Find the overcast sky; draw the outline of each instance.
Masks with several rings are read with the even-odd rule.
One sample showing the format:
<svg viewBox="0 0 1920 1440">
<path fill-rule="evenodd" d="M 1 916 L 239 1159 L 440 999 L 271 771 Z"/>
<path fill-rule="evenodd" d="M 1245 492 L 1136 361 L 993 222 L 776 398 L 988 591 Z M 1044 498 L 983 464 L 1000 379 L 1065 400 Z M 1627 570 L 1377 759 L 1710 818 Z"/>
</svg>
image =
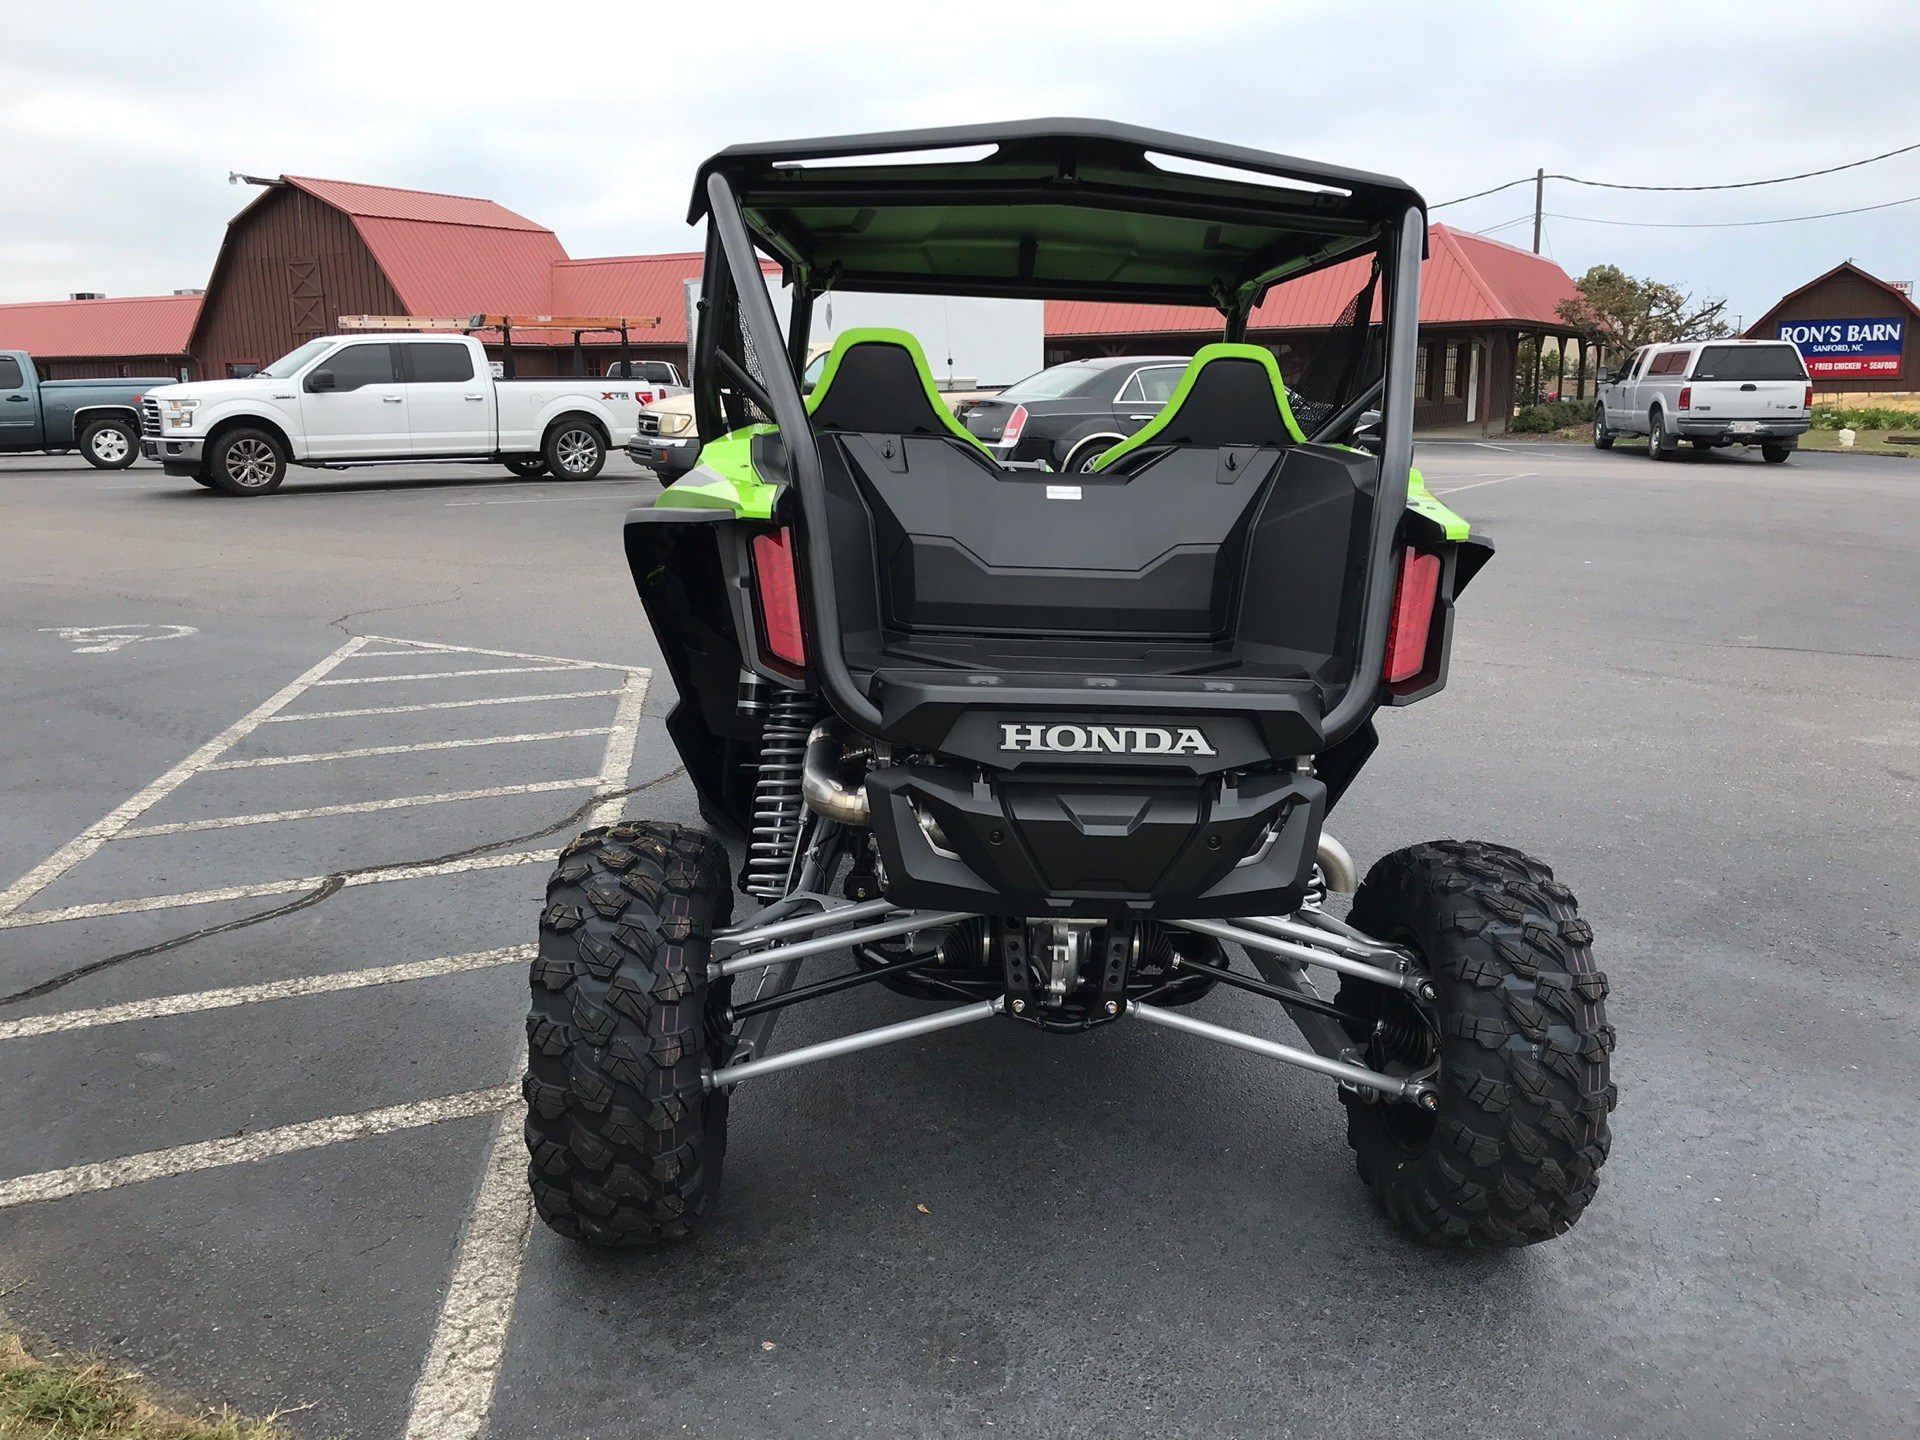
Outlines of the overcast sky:
<svg viewBox="0 0 1920 1440">
<path fill-rule="evenodd" d="M 126 295 L 204 285 L 226 222 L 255 192 L 227 184 L 228 171 L 299 174 L 487 196 L 552 227 L 574 257 L 693 248 L 683 215 L 696 162 L 728 142 L 1049 115 L 1083 115 L 1133 122 L 1402 176 L 1435 203 L 1545 169 L 1643 185 L 1750 180 L 1837 164 L 1920 140 L 1920 92 L 1909 63 L 1920 50 L 1920 5 L 1913 0 L 1729 0 L 1725 3 L 1251 3 L 961 4 L 527 3 L 92 3 L 6 5 L 0 77 L 0 300 L 59 298 L 79 289 Z M 1785 291 L 1848 257 L 1886 279 L 1920 278 L 1920 203 L 1844 218 L 1740 229 L 1634 229 L 1549 217 L 1545 248 L 1574 275 L 1601 261 L 1727 298 L 1749 320 Z M 1920 151 L 1837 176 L 1720 195 L 1643 195 L 1548 183 L 1549 214 L 1665 222 L 1769 219 L 1920 197 Z M 1530 186 L 1438 211 L 1446 223 L 1486 230 L 1531 212 Z M 1526 247 L 1527 223 L 1493 232 Z"/>
</svg>

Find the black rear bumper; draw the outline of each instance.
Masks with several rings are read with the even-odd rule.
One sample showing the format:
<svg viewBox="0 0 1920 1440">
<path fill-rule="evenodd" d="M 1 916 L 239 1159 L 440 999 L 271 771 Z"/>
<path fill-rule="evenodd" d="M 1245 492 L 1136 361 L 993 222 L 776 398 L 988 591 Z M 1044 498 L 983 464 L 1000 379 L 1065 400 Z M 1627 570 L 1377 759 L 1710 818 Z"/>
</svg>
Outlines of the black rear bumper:
<svg viewBox="0 0 1920 1440">
<path fill-rule="evenodd" d="M 1024 915 L 1195 918 L 1293 912 L 1303 902 L 1324 817 L 1327 793 L 1319 779 L 1293 773 L 1218 779 L 1076 771 L 971 777 L 957 769 L 901 765 L 875 772 L 866 783 L 889 898 L 904 906 Z"/>
</svg>

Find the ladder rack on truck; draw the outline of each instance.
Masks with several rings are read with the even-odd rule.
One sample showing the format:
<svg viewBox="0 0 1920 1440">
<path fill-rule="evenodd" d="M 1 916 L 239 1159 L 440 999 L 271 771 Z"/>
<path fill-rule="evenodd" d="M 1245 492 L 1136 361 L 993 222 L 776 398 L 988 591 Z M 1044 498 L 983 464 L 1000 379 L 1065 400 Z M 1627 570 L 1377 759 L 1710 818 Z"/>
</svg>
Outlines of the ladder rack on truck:
<svg viewBox="0 0 1920 1440">
<path fill-rule="evenodd" d="M 574 316 L 534 314 L 477 314 L 459 317 L 364 315 L 338 317 L 340 331 L 457 331 L 466 335 L 478 331 L 498 331 L 503 339 L 502 378 L 515 378 L 513 331 L 571 331 L 573 338 L 574 374 L 585 375 L 582 334 L 619 332 L 623 374 L 631 374 L 630 330 L 658 328 L 661 317 L 624 315 Z"/>
</svg>

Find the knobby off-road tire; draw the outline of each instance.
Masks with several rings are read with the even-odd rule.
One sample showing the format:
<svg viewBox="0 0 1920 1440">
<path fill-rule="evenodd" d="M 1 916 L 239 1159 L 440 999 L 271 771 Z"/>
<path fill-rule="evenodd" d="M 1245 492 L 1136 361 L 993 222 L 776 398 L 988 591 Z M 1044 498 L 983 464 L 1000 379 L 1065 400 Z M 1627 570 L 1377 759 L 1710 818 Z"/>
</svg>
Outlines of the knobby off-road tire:
<svg viewBox="0 0 1920 1440">
<path fill-rule="evenodd" d="M 1356 892 L 1350 922 L 1369 933 L 1407 946 L 1421 957 L 1435 983 L 1439 1106 L 1432 1114 L 1401 1104 L 1369 1103 L 1343 1090 L 1360 1175 L 1391 1223 L 1425 1242 L 1459 1248 L 1506 1249 L 1564 1234 L 1589 1204 L 1610 1145 L 1608 1116 L 1616 1098 L 1608 1067 L 1615 1034 L 1604 1018 L 1607 980 L 1592 961 L 1590 926 L 1578 917 L 1574 896 L 1545 865 L 1509 847 L 1448 839 L 1410 847 L 1381 858 Z M 1392 1020 L 1399 996 L 1369 982 L 1346 979 L 1339 994 L 1342 1007 Z"/>
<path fill-rule="evenodd" d="M 560 1235 L 602 1246 L 624 1247 L 689 1238 L 715 1209 L 726 1142 L 728 1092 L 702 1093 L 701 1072 L 723 1063 L 730 1038 L 723 1021 L 730 983 L 709 986 L 710 934 L 731 917 L 732 891 L 726 850 L 713 838 L 685 826 L 641 822 L 587 831 L 563 850 L 548 887 L 531 976 L 528 1071 L 523 1082 L 530 1185 L 539 1216 Z"/>
</svg>

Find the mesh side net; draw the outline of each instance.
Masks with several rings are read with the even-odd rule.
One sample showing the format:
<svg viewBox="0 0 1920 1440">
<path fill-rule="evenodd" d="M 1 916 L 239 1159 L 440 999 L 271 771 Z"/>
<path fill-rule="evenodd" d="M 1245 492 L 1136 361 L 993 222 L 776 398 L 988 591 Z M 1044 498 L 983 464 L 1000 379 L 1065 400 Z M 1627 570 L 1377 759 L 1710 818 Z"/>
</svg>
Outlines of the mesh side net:
<svg viewBox="0 0 1920 1440">
<path fill-rule="evenodd" d="M 765 389 L 766 373 L 747 328 L 738 301 L 729 291 L 714 318 L 719 327 L 717 342 L 718 349 L 740 363 L 756 384 Z M 722 403 L 730 428 L 772 420 L 723 369 L 720 381 Z"/>
<path fill-rule="evenodd" d="M 1384 363 L 1383 327 L 1371 320 L 1380 274 L 1377 260 L 1366 282 L 1341 313 L 1331 330 L 1319 341 L 1298 380 L 1289 387 L 1289 401 L 1298 425 L 1309 438 L 1381 377 Z"/>
</svg>

